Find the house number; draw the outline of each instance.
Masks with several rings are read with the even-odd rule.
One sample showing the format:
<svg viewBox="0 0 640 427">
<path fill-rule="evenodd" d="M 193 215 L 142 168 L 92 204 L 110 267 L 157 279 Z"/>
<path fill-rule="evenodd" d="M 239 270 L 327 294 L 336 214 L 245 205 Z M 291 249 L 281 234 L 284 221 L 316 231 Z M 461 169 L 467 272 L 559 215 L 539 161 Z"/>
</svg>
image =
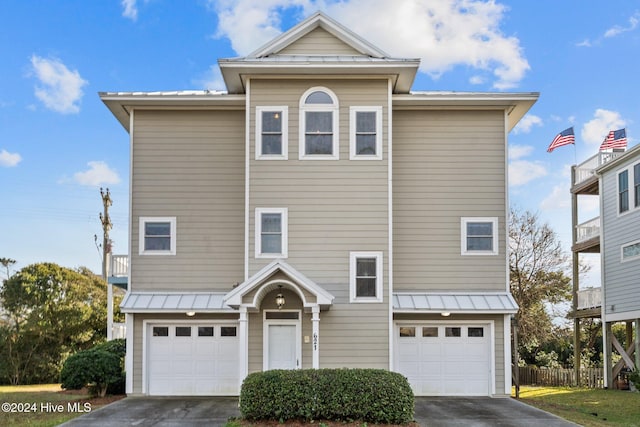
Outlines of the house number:
<svg viewBox="0 0 640 427">
<path fill-rule="evenodd" d="M 319 334 L 315 333 L 313 335 L 313 349 L 315 352 L 318 348 L 318 335 Z"/>
</svg>

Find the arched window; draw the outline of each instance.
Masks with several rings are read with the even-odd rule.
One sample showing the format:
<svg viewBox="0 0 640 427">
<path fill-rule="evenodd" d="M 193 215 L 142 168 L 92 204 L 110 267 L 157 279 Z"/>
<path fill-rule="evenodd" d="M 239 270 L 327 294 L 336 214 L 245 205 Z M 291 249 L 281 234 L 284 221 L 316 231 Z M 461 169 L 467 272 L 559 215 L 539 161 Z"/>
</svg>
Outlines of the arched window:
<svg viewBox="0 0 640 427">
<path fill-rule="evenodd" d="M 321 87 L 315 87 L 305 91 L 300 100 L 300 159 L 339 159 L 338 138 L 338 117 L 339 107 L 337 97 L 329 89 Z"/>
</svg>

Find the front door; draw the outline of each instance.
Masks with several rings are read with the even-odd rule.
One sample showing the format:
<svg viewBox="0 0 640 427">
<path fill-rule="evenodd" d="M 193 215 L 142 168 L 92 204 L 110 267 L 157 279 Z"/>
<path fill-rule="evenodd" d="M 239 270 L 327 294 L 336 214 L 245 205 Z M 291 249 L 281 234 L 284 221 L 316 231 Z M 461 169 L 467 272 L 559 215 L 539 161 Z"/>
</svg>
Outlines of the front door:
<svg viewBox="0 0 640 427">
<path fill-rule="evenodd" d="M 264 370 L 277 369 L 299 369 L 301 365 L 300 325 L 298 312 L 289 312 L 289 319 L 284 319 L 270 318 L 265 319 L 264 342 L 265 346 L 264 351 Z M 293 313 L 295 313 L 297 319 L 291 319 Z M 279 314 L 275 312 L 271 317 L 275 317 Z"/>
</svg>

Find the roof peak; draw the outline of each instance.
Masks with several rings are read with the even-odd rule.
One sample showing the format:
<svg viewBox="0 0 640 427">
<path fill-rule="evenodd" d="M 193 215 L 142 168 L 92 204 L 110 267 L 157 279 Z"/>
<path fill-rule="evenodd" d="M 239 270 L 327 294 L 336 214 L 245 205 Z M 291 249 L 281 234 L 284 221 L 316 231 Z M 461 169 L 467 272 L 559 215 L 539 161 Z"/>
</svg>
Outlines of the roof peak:
<svg viewBox="0 0 640 427">
<path fill-rule="evenodd" d="M 389 55 L 332 18 L 320 11 L 318 11 L 313 14 L 293 27 L 249 54 L 246 58 L 258 58 L 267 56 L 277 53 L 317 28 L 321 28 L 328 32 L 361 54 L 377 58 L 387 58 Z"/>
</svg>

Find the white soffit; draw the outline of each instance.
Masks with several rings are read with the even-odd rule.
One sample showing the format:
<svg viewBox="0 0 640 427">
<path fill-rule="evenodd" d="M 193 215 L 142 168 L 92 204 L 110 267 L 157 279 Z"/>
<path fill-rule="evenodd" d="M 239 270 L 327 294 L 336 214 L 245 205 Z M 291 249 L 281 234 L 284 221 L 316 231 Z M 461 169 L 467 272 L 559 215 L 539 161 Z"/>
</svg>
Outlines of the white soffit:
<svg viewBox="0 0 640 427">
<path fill-rule="evenodd" d="M 518 307 L 510 293 L 425 293 L 417 292 L 409 293 L 393 293 L 393 308 L 396 313 L 402 312 L 437 313 L 463 313 L 474 314 L 487 313 L 504 314 L 517 313 Z"/>
<path fill-rule="evenodd" d="M 142 292 L 130 292 L 125 297 L 121 304 L 121 311 L 125 313 L 138 313 L 153 312 L 176 313 L 183 313 L 191 311 L 198 312 L 228 312 L 234 310 L 224 304 L 225 292 L 180 293 Z"/>
</svg>

